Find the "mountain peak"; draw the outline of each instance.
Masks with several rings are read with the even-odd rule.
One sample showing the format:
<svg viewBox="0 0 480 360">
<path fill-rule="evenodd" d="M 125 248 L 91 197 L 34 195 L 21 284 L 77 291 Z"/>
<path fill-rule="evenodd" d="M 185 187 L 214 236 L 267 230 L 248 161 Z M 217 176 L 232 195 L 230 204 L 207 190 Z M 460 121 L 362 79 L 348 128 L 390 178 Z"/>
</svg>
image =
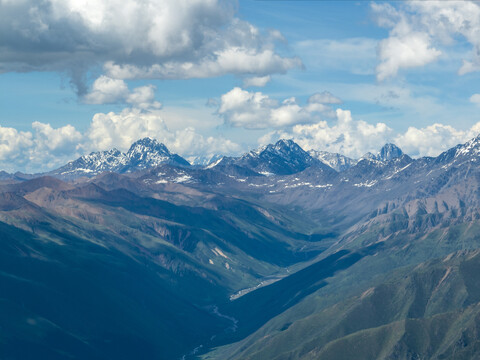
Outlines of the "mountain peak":
<svg viewBox="0 0 480 360">
<path fill-rule="evenodd" d="M 108 171 L 120 173 L 128 173 L 149 168 L 158 166 L 162 164 L 171 164 L 183 166 L 191 166 L 188 162 L 180 156 L 175 154 L 170 153 L 166 146 L 155 139 L 147 137 L 133 143 L 127 153 L 123 153 L 116 149 L 96 152 L 81 157 L 52 172 L 53 175 L 62 175 L 68 177 L 73 177 L 81 175 L 92 176 Z"/>
<path fill-rule="evenodd" d="M 292 174 L 303 170 L 310 166 L 314 163 L 319 161 L 315 160 L 297 144 L 293 140 L 281 139 L 274 144 L 270 144 L 251 151 L 238 158 L 232 158 L 230 162 L 262 174 L 272 174 L 283 175 Z"/>
<path fill-rule="evenodd" d="M 280 139 L 274 144 L 267 145 L 267 146 L 263 148 L 263 151 L 273 151 L 278 152 L 284 154 L 288 154 L 293 152 L 295 153 L 299 153 L 299 152 L 303 153 L 305 152 L 297 143 L 290 139 Z"/>
<path fill-rule="evenodd" d="M 395 158 L 400 158 L 403 154 L 403 152 L 399 147 L 392 143 L 386 143 L 381 149 L 379 153 L 378 153 L 376 157 L 378 160 L 385 161 L 389 161 Z"/>
<path fill-rule="evenodd" d="M 163 155 L 170 155 L 170 153 L 166 146 L 164 144 L 153 138 L 147 137 L 138 140 L 132 144 L 128 152 L 128 153 L 137 152 L 143 152 L 150 151 L 160 153 Z"/>
<path fill-rule="evenodd" d="M 299 146 L 291 139 L 280 139 L 275 143 L 275 147 L 290 147 Z"/>
</svg>

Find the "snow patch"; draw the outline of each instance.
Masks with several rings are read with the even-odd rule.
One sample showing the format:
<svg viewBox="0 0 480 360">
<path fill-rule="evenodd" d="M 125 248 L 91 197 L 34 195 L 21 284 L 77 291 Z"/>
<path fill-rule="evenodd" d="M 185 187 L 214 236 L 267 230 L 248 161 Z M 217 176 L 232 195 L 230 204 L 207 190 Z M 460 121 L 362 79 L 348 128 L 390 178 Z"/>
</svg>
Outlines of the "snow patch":
<svg viewBox="0 0 480 360">
<path fill-rule="evenodd" d="M 376 180 L 372 180 L 370 181 L 363 182 L 361 183 L 357 183 L 353 185 L 356 187 L 371 187 L 377 184 L 378 181 Z"/>
<path fill-rule="evenodd" d="M 211 249 L 214 254 L 218 256 L 220 256 L 226 259 L 229 259 L 228 256 L 225 255 L 222 251 L 222 250 L 217 247 L 213 248 L 215 249 Z"/>
<path fill-rule="evenodd" d="M 185 174 L 181 176 L 180 176 L 175 179 L 174 178 L 174 182 L 181 183 L 185 182 L 189 182 L 192 178 L 191 176 Z"/>
</svg>

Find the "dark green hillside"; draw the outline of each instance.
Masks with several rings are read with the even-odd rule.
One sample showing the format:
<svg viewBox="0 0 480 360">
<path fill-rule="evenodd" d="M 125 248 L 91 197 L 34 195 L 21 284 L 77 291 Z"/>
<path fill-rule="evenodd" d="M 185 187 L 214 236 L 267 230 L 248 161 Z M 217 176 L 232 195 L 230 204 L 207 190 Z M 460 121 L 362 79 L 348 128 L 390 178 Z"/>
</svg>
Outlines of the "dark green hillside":
<svg viewBox="0 0 480 360">
<path fill-rule="evenodd" d="M 254 331 L 271 319 L 300 302 L 302 299 L 328 284 L 328 279 L 335 274 L 352 266 L 366 256 L 373 254 L 379 246 L 375 245 L 362 251 L 350 252 L 352 251 L 342 250 L 323 259 L 273 284 L 247 294 L 238 299 L 226 304 L 220 305 L 220 310 L 224 313 L 238 319 L 238 328 L 235 334 L 229 335 L 229 341 L 236 339 L 241 339 Z"/>
<path fill-rule="evenodd" d="M 480 329 L 480 281 L 478 276 L 480 269 L 480 254 L 477 250 L 452 254 L 443 259 L 427 262 L 417 266 L 410 271 L 403 269 L 394 273 L 382 284 L 367 289 L 358 295 L 317 312 L 269 333 L 254 341 L 244 341 L 230 349 L 234 352 L 220 351 L 208 358 L 237 359 L 339 359 L 472 359 L 480 357 L 480 341 L 477 334 Z"/>
</svg>

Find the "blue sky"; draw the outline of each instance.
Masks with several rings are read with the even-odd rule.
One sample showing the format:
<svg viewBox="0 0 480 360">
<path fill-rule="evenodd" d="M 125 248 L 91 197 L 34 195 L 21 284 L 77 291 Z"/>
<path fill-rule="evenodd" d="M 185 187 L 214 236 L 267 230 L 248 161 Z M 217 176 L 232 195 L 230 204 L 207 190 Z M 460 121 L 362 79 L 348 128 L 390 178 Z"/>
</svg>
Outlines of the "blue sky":
<svg viewBox="0 0 480 360">
<path fill-rule="evenodd" d="M 125 151 L 139 137 L 152 136 L 165 143 L 170 150 L 193 160 L 196 156 L 209 157 L 216 153 L 237 154 L 280 138 L 292 138 L 305 148 L 338 152 L 357 158 L 368 151 L 376 152 L 385 142 L 394 142 L 412 156 L 433 156 L 480 133 L 480 3 L 471 1 L 404 1 L 400 2 L 326 1 L 135 0 L 44 0 L 0 0 L 0 125 L 0 170 L 36 172 L 55 168 L 83 154 L 115 147 Z"/>
</svg>

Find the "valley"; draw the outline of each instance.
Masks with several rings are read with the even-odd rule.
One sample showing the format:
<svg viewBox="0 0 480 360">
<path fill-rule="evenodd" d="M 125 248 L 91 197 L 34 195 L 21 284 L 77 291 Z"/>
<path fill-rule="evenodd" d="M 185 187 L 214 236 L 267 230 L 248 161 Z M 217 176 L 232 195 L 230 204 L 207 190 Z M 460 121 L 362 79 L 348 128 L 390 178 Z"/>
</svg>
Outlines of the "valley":
<svg viewBox="0 0 480 360">
<path fill-rule="evenodd" d="M 480 243 L 480 136 L 436 156 L 412 159 L 392 143 L 355 161 L 336 154 L 306 152 L 291 140 L 283 140 L 237 157 L 218 157 L 209 165 L 192 165 L 153 139 L 141 139 L 126 153 L 111 151 L 90 154 L 46 174 L 3 174 L 0 186 L 0 255 L 1 351 L 4 358 L 32 358 L 38 354 L 51 359 L 113 358 L 208 359 L 333 359 L 371 359 L 374 352 L 379 359 L 446 358 L 470 359 L 480 353 L 476 335 L 480 302 L 477 277 Z"/>
</svg>

